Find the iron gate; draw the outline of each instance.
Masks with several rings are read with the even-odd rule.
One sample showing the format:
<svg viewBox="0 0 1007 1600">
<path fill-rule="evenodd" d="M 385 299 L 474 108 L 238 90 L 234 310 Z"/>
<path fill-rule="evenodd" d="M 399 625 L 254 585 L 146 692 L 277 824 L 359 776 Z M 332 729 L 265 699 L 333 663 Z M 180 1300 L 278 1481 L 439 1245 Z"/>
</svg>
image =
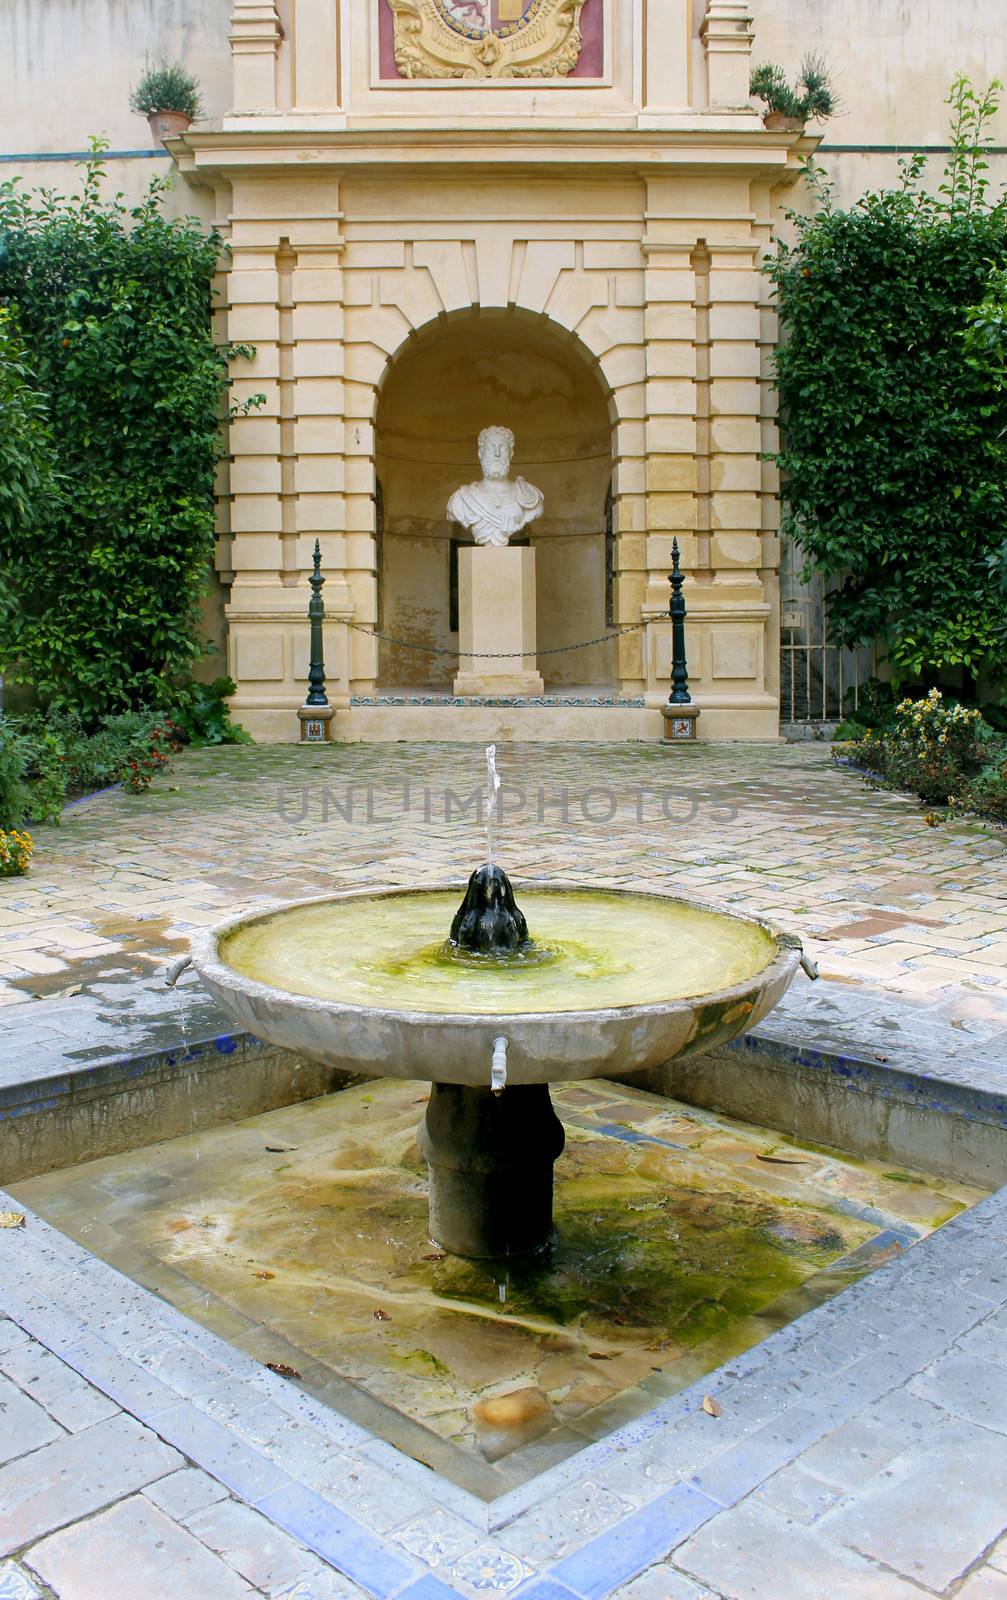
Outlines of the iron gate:
<svg viewBox="0 0 1007 1600">
<path fill-rule="evenodd" d="M 837 583 L 816 575 L 806 582 L 802 580 L 803 555 L 792 539 L 783 538 L 781 553 L 781 722 L 812 724 L 842 720 L 847 694 L 851 698 L 845 709 L 858 705 L 860 689 L 876 668 L 876 650 L 868 645 L 852 650 L 840 647 L 829 637 L 826 596 Z"/>
</svg>

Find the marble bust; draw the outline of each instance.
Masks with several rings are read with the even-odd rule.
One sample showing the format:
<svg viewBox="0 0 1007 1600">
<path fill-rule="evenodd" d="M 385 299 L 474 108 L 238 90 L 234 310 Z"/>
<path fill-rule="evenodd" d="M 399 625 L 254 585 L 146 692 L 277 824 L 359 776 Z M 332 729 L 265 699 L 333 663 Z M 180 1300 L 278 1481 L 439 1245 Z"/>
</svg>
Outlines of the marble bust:
<svg viewBox="0 0 1007 1600">
<path fill-rule="evenodd" d="M 511 429 L 492 425 L 482 431 L 478 440 L 478 456 L 484 475 L 482 480 L 459 488 L 451 497 L 447 509 L 449 518 L 469 530 L 476 544 L 506 547 L 510 539 L 541 515 L 544 503 L 543 493 L 520 476 L 512 480 L 509 475 L 515 442 Z"/>
</svg>

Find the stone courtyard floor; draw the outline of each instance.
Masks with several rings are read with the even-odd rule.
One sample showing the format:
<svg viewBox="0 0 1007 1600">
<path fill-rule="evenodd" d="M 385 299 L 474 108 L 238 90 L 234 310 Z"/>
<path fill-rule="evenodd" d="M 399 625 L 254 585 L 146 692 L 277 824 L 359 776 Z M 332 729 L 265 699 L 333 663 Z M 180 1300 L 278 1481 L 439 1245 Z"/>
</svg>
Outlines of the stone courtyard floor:
<svg viewBox="0 0 1007 1600">
<path fill-rule="evenodd" d="M 925 809 L 908 797 L 869 790 L 857 774 L 835 768 L 824 745 L 789 746 L 501 746 L 504 817 L 496 843 L 500 861 L 515 877 L 576 877 L 613 886 L 656 888 L 746 907 L 786 923 L 803 937 L 827 979 L 875 988 L 926 1008 L 961 1031 L 1007 1045 L 1007 834 L 961 818 L 930 827 Z M 351 746 L 303 751 L 289 746 L 186 751 L 171 777 L 141 798 L 110 790 L 70 806 L 61 827 L 37 829 L 38 852 L 29 877 L 0 884 L 0 1003 L 13 1006 L 87 979 L 147 973 L 186 946 L 191 932 L 243 907 L 353 886 L 420 883 L 467 875 L 485 852 L 472 801 L 484 778 L 478 746 Z"/>
<path fill-rule="evenodd" d="M 361 1434 L 37 1221 L 0 1235 L 0 1396 L 0 1600 L 184 1600 L 263 1594 L 286 1600 L 476 1600 L 490 1592 L 528 1600 L 858 1600 L 1007 1600 L 1007 1282 L 1003 1246 L 1005 1190 L 721 1371 L 716 1419 L 685 1395 L 487 1510 Z M 537 746 L 499 748 L 505 802 L 495 856 L 515 876 L 675 891 L 764 913 L 800 934 L 826 982 L 804 992 L 862 1049 L 898 1028 L 909 1050 L 957 1058 L 969 1082 L 1007 1086 L 1007 836 L 970 820 L 932 821 L 912 799 L 869 790 L 856 774 L 835 769 L 824 746 Z M 38 1058 L 107 1051 L 119 1025 L 114 996 L 153 992 L 152 978 L 197 929 L 242 908 L 343 888 L 464 878 L 485 852 L 472 798 L 483 782 L 478 746 L 360 746 L 236 748 L 183 753 L 169 779 L 139 799 L 114 789 L 69 807 L 60 828 L 40 828 L 31 875 L 0 883 L 0 1081 Z"/>
</svg>

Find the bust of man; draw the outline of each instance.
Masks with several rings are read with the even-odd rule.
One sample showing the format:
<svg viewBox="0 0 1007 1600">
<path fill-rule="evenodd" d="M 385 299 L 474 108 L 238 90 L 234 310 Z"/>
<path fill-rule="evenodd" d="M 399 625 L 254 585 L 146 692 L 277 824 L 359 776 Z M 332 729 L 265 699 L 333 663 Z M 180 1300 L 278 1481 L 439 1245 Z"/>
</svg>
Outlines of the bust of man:
<svg viewBox="0 0 1007 1600">
<path fill-rule="evenodd" d="M 511 481 L 509 474 L 515 443 L 513 432 L 506 427 L 492 426 L 483 430 L 478 439 L 478 456 L 484 475 L 482 480 L 460 488 L 452 495 L 447 508 L 449 518 L 471 531 L 475 544 L 506 547 L 510 539 L 542 514 L 544 502 L 543 493 L 519 476 Z"/>
</svg>

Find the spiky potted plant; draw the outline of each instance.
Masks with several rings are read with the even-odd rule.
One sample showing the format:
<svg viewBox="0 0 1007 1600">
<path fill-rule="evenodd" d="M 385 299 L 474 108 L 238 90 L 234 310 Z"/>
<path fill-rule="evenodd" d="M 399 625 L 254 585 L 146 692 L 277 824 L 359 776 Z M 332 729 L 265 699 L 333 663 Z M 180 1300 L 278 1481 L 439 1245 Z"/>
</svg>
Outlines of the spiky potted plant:
<svg viewBox="0 0 1007 1600">
<path fill-rule="evenodd" d="M 796 85 L 790 85 L 782 68 L 775 64 L 765 63 L 755 68 L 751 74 L 750 93 L 767 104 L 763 119 L 766 129 L 773 131 L 802 131 L 809 119 L 826 120 L 836 114 L 838 103 L 825 62 L 818 54 L 808 54 L 802 63 Z"/>
<path fill-rule="evenodd" d="M 153 136 L 162 143 L 184 132 L 203 112 L 198 82 L 181 64 L 164 62 L 147 67 L 130 96 L 130 109 L 147 116 Z"/>
</svg>

